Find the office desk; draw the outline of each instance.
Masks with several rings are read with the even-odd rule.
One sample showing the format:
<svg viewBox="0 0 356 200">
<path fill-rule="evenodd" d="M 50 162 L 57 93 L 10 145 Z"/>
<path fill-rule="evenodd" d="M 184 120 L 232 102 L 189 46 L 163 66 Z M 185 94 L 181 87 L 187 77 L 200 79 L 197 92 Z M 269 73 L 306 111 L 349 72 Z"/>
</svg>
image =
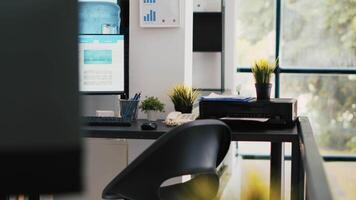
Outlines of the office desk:
<svg viewBox="0 0 356 200">
<path fill-rule="evenodd" d="M 292 142 L 292 169 L 291 184 L 292 200 L 300 199 L 300 186 L 301 178 L 299 173 L 300 161 L 299 140 L 298 127 L 302 124 L 298 121 L 296 125 L 292 128 L 269 130 L 255 130 L 252 128 L 237 130 L 236 129 L 232 131 L 232 141 L 256 141 L 271 142 L 270 180 L 271 186 L 270 199 L 276 200 L 280 199 L 284 199 L 283 183 L 284 181 L 284 149 L 281 143 L 288 142 Z M 104 138 L 113 139 L 117 138 L 126 139 L 156 139 L 158 138 L 172 129 L 161 122 L 157 122 L 158 126 L 157 130 L 149 131 L 141 130 L 141 125 L 148 120 L 138 120 L 133 122 L 131 127 L 114 127 L 92 126 L 84 126 L 82 129 L 86 137 L 93 138 Z"/>
</svg>

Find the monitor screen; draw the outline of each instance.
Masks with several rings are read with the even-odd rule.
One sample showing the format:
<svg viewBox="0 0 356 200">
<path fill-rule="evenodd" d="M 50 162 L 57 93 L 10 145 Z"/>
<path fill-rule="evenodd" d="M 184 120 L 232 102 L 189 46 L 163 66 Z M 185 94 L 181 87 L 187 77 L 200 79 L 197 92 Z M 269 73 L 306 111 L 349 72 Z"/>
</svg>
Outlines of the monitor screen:
<svg viewBox="0 0 356 200">
<path fill-rule="evenodd" d="M 124 35 L 79 35 L 79 53 L 80 75 L 80 91 L 84 93 L 124 93 Z"/>
</svg>

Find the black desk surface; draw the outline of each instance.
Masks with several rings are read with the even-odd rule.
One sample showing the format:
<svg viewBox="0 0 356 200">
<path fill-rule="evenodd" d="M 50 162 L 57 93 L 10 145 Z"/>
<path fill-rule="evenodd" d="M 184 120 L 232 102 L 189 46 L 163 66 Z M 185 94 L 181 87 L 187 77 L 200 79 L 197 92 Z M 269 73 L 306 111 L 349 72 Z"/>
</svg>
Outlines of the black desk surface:
<svg viewBox="0 0 356 200">
<path fill-rule="evenodd" d="M 161 122 L 162 121 L 157 122 L 158 126 L 157 130 L 149 131 L 141 130 L 141 125 L 145 122 L 147 122 L 147 120 L 140 119 L 132 123 L 132 126 L 128 127 L 108 126 L 83 126 L 82 129 L 84 136 L 90 138 L 102 138 L 113 139 L 117 138 L 126 139 L 149 139 L 153 140 L 158 138 L 162 135 L 166 133 L 174 127 L 169 127 Z M 298 139 L 298 132 L 297 125 L 292 128 L 277 129 L 255 130 L 251 129 L 235 130 L 237 129 L 232 130 L 232 141 L 259 141 L 282 142 L 290 142 L 294 141 Z"/>
</svg>

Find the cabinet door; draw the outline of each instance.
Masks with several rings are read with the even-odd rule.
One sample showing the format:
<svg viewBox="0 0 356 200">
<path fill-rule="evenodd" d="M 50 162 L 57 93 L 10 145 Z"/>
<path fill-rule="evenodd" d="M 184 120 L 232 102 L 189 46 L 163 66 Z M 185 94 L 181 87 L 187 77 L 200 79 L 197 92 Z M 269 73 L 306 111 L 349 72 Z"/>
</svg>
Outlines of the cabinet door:
<svg viewBox="0 0 356 200">
<path fill-rule="evenodd" d="M 84 157 L 83 164 L 84 191 L 79 195 L 55 196 L 54 200 L 97 200 L 101 199 L 101 195 L 103 190 L 107 184 L 127 166 L 127 145 L 126 140 L 100 139 L 85 139 L 85 153 Z"/>
</svg>

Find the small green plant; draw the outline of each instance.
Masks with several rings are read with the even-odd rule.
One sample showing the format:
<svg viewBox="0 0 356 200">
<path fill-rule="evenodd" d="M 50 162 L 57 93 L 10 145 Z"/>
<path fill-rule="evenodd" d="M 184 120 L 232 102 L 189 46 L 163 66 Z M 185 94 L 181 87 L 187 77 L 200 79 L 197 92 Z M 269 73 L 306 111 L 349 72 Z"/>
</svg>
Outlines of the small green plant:
<svg viewBox="0 0 356 200">
<path fill-rule="evenodd" d="M 196 90 L 192 89 L 192 87 L 181 84 L 180 84 L 173 87 L 169 94 L 169 96 L 176 108 L 177 107 L 189 107 L 193 106 L 194 102 L 195 102 L 199 95 L 199 92 Z"/>
<path fill-rule="evenodd" d="M 139 107 L 143 112 L 152 111 L 150 110 L 155 111 L 164 112 L 164 106 L 165 106 L 157 97 L 151 96 L 149 97 L 145 97 L 147 98 L 143 101 L 142 102 Z"/>
<path fill-rule="evenodd" d="M 269 84 L 271 75 L 274 71 L 276 66 L 277 61 L 276 61 L 272 63 L 265 59 L 258 59 L 260 60 L 256 60 L 251 68 L 256 82 L 256 84 Z"/>
</svg>

